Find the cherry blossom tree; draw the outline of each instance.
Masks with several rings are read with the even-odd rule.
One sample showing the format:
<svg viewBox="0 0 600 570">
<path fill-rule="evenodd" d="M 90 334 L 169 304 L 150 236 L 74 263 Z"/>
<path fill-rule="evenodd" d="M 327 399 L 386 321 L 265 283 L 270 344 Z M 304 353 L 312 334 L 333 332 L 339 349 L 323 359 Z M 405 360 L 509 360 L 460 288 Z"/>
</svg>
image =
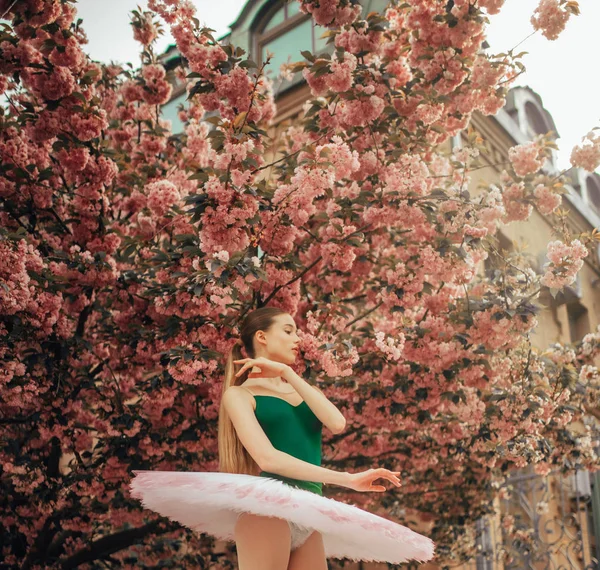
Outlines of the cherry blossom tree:
<svg viewBox="0 0 600 570">
<path fill-rule="evenodd" d="M 304 340 L 297 372 L 322 387 L 349 420 L 346 432 L 325 438 L 324 465 L 342 471 L 379 465 L 402 470 L 403 486 L 376 497 L 331 487 L 330 494 L 422 529 L 436 542 L 440 565 L 467 559 L 475 553 L 468 530 L 476 519 L 492 511 L 492 500 L 510 470 L 533 463 L 538 473 L 596 467 L 595 432 L 576 438 L 569 426 L 598 408 L 600 380 L 596 366 L 600 332 L 589 335 L 576 347 L 553 347 L 541 354 L 531 344 L 541 292 L 571 284 L 597 234 L 569 235 L 560 208 L 564 179 L 552 177 L 542 168 L 554 145 L 548 136 L 514 148 L 498 185 L 468 192 L 486 144 L 468 127 L 472 113 L 494 114 L 503 106 L 508 89 L 523 68 L 518 53 L 492 55 L 482 49 L 488 16 L 499 12 L 503 0 L 414 0 L 362 18 L 359 4 L 347 0 L 303 1 L 300 7 L 328 32 L 332 50 L 320 55 L 308 53 L 289 72 L 302 73 L 312 92 L 301 119 L 275 141 L 269 128 L 276 111 L 270 81 L 239 47 L 219 44 L 200 24 L 190 1 L 149 0 L 148 11 L 132 13 L 133 34 L 143 47 L 141 68 L 94 63 L 84 53 L 85 33 L 69 0 L 6 2 L 0 49 L 0 88 L 5 99 L 0 125 L 0 263 L 1 401 L 2 557 L 7 568 L 72 568 L 102 564 L 118 568 L 191 567 L 230 564 L 207 540 L 140 508 L 127 491 L 132 469 L 217 470 L 216 426 L 224 363 L 244 314 L 256 307 L 275 304 L 294 315 Z M 495 235 L 501 225 L 528 219 L 534 210 L 556 218 L 559 235 L 548 246 L 548 263 L 541 275 L 521 260 L 501 255 Z M 171 30 L 186 66 L 175 71 L 190 95 L 180 114 L 185 133 L 173 135 L 159 108 L 171 98 L 172 83 L 153 48 L 162 20 Z M 577 8 L 576 2 L 542 1 L 531 22 L 553 40 Z M 573 153 L 573 165 L 596 168 L 598 140 L 592 133 Z M 501 269 L 485 275 L 479 267 L 490 254 L 502 259 Z M 466 131 L 466 145 L 449 153 L 443 143 Z"/>
</svg>

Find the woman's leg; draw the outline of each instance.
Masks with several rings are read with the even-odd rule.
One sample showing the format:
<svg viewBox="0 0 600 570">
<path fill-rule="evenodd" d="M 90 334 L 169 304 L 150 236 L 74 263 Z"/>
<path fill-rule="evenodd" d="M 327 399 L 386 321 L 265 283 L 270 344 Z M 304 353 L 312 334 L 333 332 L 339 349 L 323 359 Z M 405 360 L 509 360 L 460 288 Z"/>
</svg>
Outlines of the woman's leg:
<svg viewBox="0 0 600 570">
<path fill-rule="evenodd" d="M 235 538 L 239 570 L 286 570 L 290 555 L 290 529 L 287 520 L 270 517 L 261 516 L 243 512 L 238 519 L 235 528 Z"/>
</svg>

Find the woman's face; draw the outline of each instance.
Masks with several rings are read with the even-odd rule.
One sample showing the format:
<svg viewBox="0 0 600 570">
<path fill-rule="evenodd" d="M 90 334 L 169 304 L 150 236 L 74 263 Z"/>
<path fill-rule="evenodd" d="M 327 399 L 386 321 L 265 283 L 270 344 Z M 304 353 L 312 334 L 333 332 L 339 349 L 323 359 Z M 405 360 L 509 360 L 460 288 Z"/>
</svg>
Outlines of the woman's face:
<svg viewBox="0 0 600 570">
<path fill-rule="evenodd" d="M 268 331 L 258 331 L 255 336 L 255 342 L 256 356 L 263 356 L 271 360 L 287 364 L 291 364 L 295 361 L 299 351 L 300 340 L 294 320 L 290 314 L 281 314 L 274 317 L 274 322 Z"/>
</svg>

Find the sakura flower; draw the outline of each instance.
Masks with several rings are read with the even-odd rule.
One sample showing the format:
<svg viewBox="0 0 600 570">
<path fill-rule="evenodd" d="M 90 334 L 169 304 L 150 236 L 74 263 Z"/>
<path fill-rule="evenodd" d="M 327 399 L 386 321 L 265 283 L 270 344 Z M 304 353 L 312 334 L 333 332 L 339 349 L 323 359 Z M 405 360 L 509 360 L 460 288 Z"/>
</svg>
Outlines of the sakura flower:
<svg viewBox="0 0 600 570">
<path fill-rule="evenodd" d="M 593 131 L 584 136 L 582 144 L 581 144 L 573 148 L 570 159 L 572 165 L 576 167 L 580 167 L 589 172 L 595 171 L 600 165 L 600 136 Z"/>
<path fill-rule="evenodd" d="M 531 22 L 535 30 L 541 30 L 543 35 L 550 40 L 555 40 L 564 29 L 569 18 L 570 18 L 571 12 L 566 5 L 558 0 L 541 0 L 532 17 Z"/>
</svg>

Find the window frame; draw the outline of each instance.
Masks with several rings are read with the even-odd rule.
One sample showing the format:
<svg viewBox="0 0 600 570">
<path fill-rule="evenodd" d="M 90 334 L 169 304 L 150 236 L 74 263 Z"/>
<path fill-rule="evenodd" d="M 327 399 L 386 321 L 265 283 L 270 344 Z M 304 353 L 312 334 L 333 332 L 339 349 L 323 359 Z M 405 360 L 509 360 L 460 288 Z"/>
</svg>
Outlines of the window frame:
<svg viewBox="0 0 600 570">
<path fill-rule="evenodd" d="M 596 176 L 593 174 L 591 174 L 586 177 L 585 183 L 586 182 L 585 192 L 587 201 L 596 213 L 600 214 L 600 184 L 598 184 Z"/>
<path fill-rule="evenodd" d="M 263 64 L 263 49 L 267 44 L 302 24 L 308 20 L 312 20 L 312 15 L 301 12 L 294 14 L 288 18 L 287 13 L 289 4 L 289 0 L 284 0 L 275 3 L 265 13 L 260 19 L 252 34 L 253 38 L 252 43 L 255 56 L 255 60 L 260 69 Z M 281 7 L 284 7 L 284 21 L 267 32 L 264 31 L 270 20 Z M 311 30 L 311 52 L 313 51 L 316 42 L 315 31 L 315 25 L 312 21 Z M 280 70 L 273 70 L 278 74 Z M 290 85 L 285 88 L 293 86 Z M 271 78 L 275 79 L 276 76 Z"/>
</svg>

